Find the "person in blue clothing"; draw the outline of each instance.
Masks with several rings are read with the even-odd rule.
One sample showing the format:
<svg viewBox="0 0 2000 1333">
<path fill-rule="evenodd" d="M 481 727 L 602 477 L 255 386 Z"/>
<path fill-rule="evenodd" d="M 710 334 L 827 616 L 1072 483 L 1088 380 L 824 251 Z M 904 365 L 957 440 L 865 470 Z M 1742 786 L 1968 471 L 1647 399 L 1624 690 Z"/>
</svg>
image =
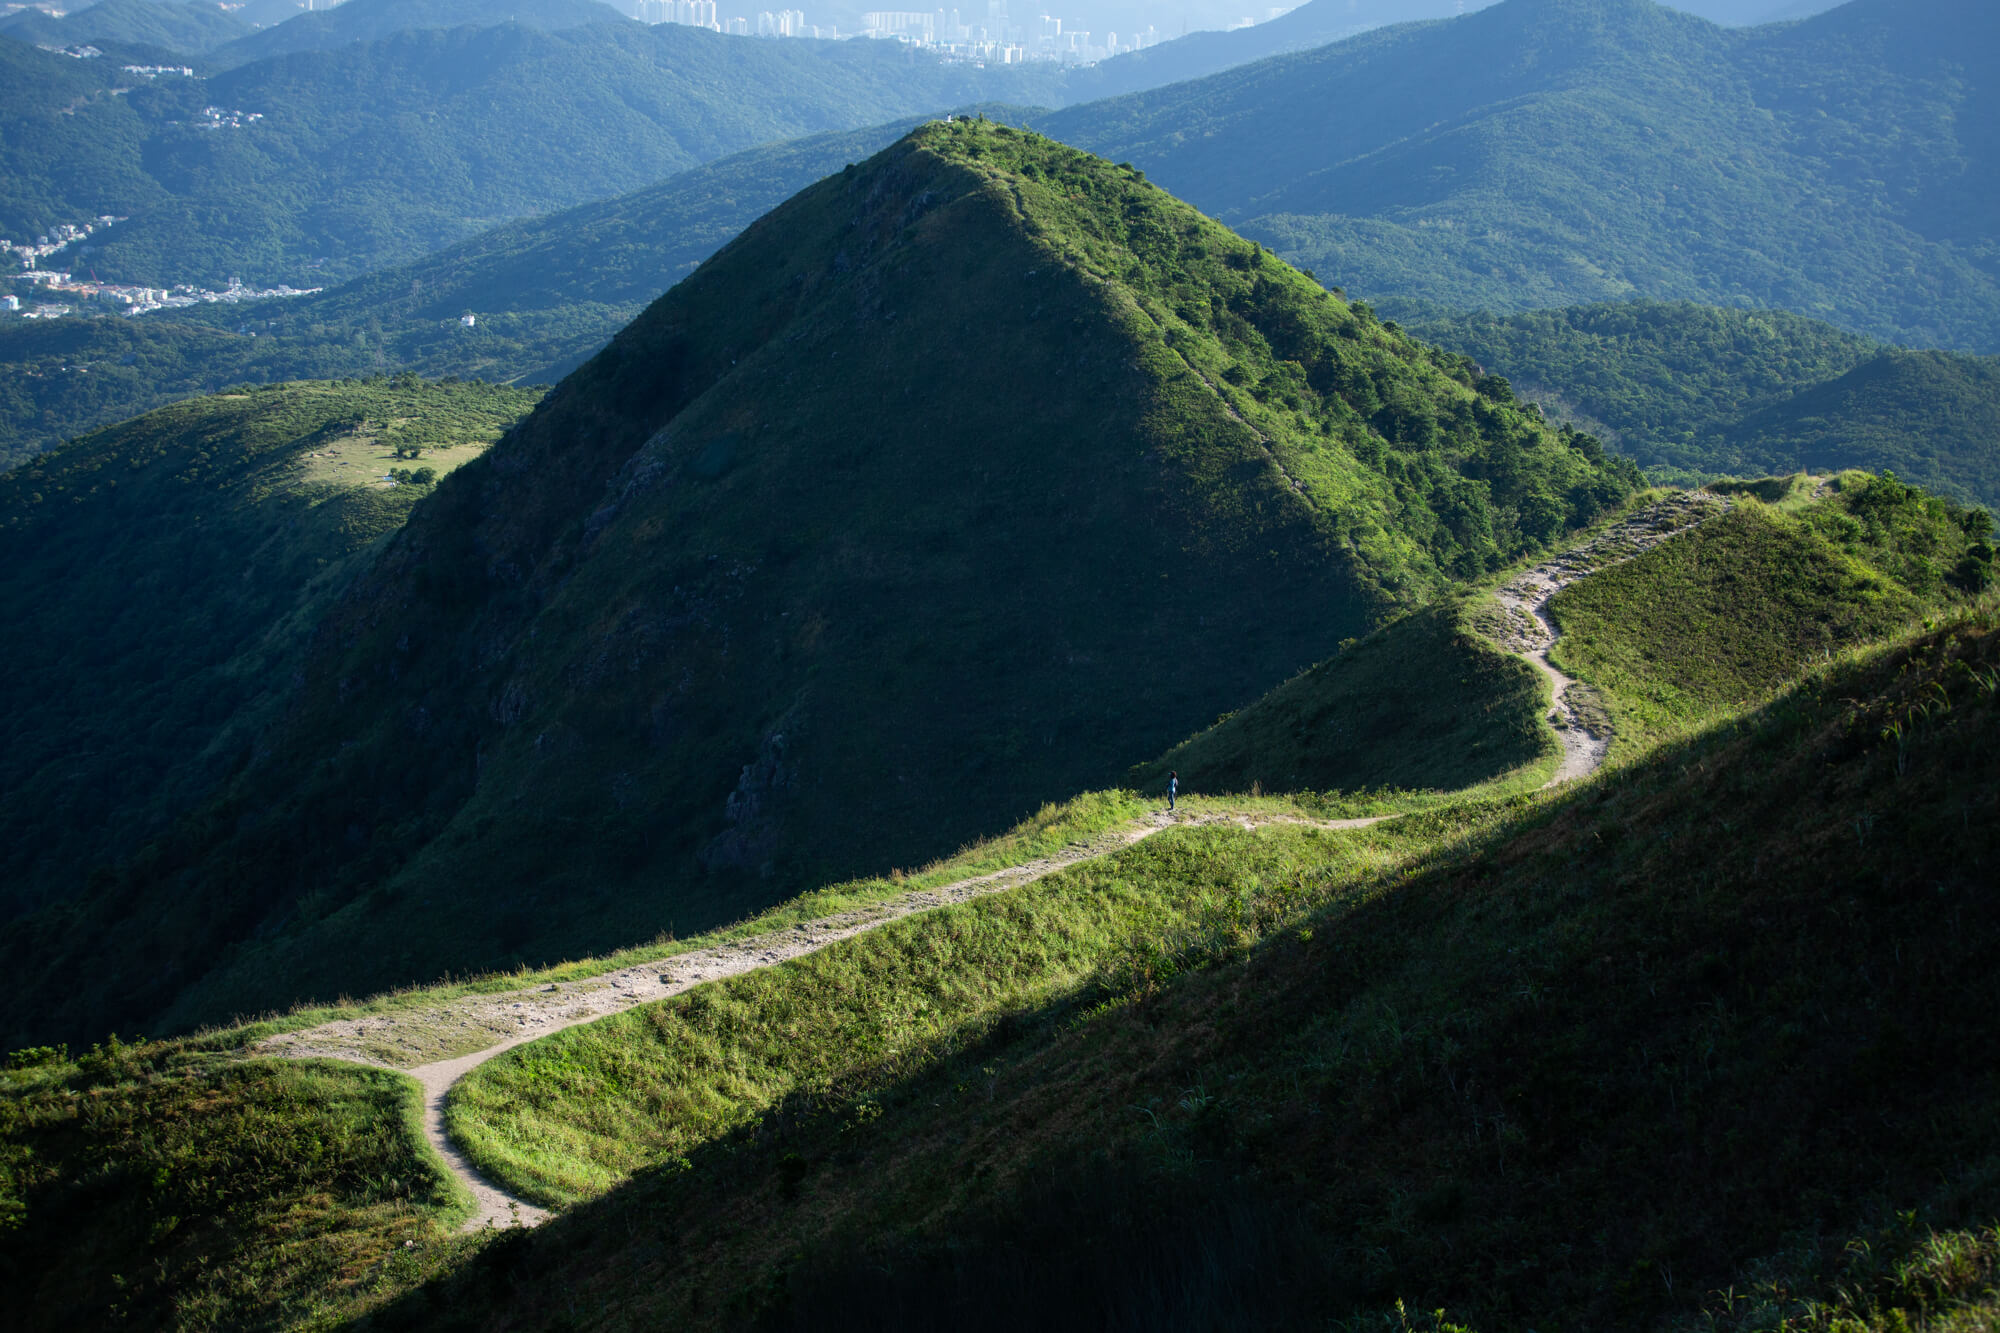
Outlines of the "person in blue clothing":
<svg viewBox="0 0 2000 1333">
<path fill-rule="evenodd" d="M 1177 771 L 1170 771 L 1167 793 L 1169 798 L 1169 810 L 1172 811 L 1175 807 L 1178 788 L 1178 776 Z"/>
</svg>

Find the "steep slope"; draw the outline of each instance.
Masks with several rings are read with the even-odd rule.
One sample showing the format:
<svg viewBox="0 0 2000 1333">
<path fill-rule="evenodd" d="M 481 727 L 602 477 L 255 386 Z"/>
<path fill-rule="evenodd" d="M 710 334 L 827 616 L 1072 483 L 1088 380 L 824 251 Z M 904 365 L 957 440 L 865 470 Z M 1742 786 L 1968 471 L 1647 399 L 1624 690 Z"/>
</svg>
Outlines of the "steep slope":
<svg viewBox="0 0 2000 1333">
<path fill-rule="evenodd" d="M 378 1327 L 532 1327 L 582 1309 L 581 1326 L 1323 1328 L 1330 1316 L 1396 1328 L 1397 1301 L 1471 1328 L 1570 1327 L 1976 1327 L 1993 1312 L 1995 975 L 1986 962 L 2000 929 L 1986 886 L 2000 849 L 2000 775 L 1993 762 L 2000 652 L 1990 609 L 1886 652 L 1816 673 L 1754 716 L 1665 750 L 1582 792 L 1409 819 L 1362 834 L 1185 830 L 1017 895 L 907 921 L 817 955 L 825 963 L 735 980 L 515 1053 L 510 1073 L 536 1102 L 647 1099 L 614 1133 L 675 1142 L 664 1164 L 402 1302 Z M 1017 967 L 1149 897 L 1163 910 L 1158 934 L 1034 1001 L 943 1022 L 988 975 L 978 968 L 901 986 L 935 959 L 998 959 Z M 857 1049 L 858 1065 L 734 1122 L 704 1082 L 714 1060 L 768 1060 L 790 1024 L 818 1023 L 831 1009 L 850 1034 L 896 1023 L 897 1041 Z"/>
<path fill-rule="evenodd" d="M 56 19 L 38 10 L 25 10 L 0 21 L 0 34 L 31 44 L 62 47 L 108 42 L 150 46 L 191 55 L 207 53 L 245 35 L 250 28 L 236 16 L 214 5 L 198 3 L 163 3 L 158 0 L 100 0 L 94 4 Z"/>
<path fill-rule="evenodd" d="M 253 285 L 317 285 L 412 258 L 500 223 L 639 188 L 671 173 L 760 143 L 864 125 L 992 98 L 1034 103 L 1059 73 L 952 65 L 875 42 L 754 41 L 681 25 L 648 26 L 622 21 L 545 33 L 518 24 L 399 33 L 377 41 L 271 57 L 208 77 L 158 79 L 120 94 L 118 70 L 0 41 L 0 66 L 16 84 L 0 102 L 0 233 L 13 238 L 109 214 L 129 220 L 90 238 L 89 271 L 107 280 L 220 287 L 236 276 Z M 207 108 L 262 117 L 217 122 Z"/>
<path fill-rule="evenodd" d="M 1964 502 L 2000 504 L 2000 359 L 1889 348 L 1821 322 L 1778 312 L 1737 311 L 1682 303 L 1633 302 L 1499 316 L 1480 315 L 1422 320 L 1411 327 L 1418 336 L 1470 356 L 1556 416 L 1586 424 L 1644 467 L 1698 482 L 1712 476 L 1892 470 L 1902 478 Z"/>
<path fill-rule="evenodd" d="M 189 401 L 83 439 L 0 477 L 0 605 L 5 605 L 9 669 L 0 685 L 0 921 L 74 895 L 88 869 L 155 836 L 241 764 L 255 731 L 248 719 L 282 695 L 300 663 L 311 624 L 364 563 L 376 539 L 397 527 L 431 484 L 393 485 L 381 479 L 393 469 L 443 474 L 475 455 L 532 406 L 536 394 L 482 385 L 428 385 L 400 380 L 394 383 L 294 384 Z"/>
<path fill-rule="evenodd" d="M 1175 190 L 1326 277 L 1371 297 L 1495 311 L 1640 296 L 1786 308 L 1899 342 L 2000 351 L 2000 237 L 1995 236 L 1994 145 L 2000 142 L 2000 12 L 1976 0 L 1858 0 L 1799 24 L 1730 31 L 1642 0 L 1509 0 L 1441 24 L 1397 28 L 1153 92 L 1062 111 L 1037 127 L 1110 157 L 1129 158 Z"/>
<path fill-rule="evenodd" d="M 232 798 L 117 876 L 90 905 L 18 949 L 46 978 L 16 995 L 9 1022 L 31 1030 L 93 1028 L 121 1013 L 175 1025 L 304 996 L 567 953 L 715 921 L 870 864 L 920 862 L 1118 772 L 1451 579 L 1507 564 L 1626 495 L 1631 471 L 1472 389 L 1469 367 L 1383 327 L 1124 170 L 1001 125 L 937 123 L 777 209 L 663 298 L 487 457 L 448 480 L 326 626 L 294 716 Z M 155 964 L 87 997 L 55 986 L 88 932 L 94 955 L 145 948 Z"/>
</svg>

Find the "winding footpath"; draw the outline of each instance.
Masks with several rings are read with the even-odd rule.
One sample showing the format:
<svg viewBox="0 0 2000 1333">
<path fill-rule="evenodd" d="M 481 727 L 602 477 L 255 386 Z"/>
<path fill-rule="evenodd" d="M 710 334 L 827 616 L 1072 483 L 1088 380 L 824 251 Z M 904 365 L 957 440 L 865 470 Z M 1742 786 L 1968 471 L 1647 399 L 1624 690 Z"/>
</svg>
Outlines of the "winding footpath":
<svg viewBox="0 0 2000 1333">
<path fill-rule="evenodd" d="M 549 1212 L 514 1196 L 477 1170 L 448 1134 L 444 1111 L 451 1086 L 485 1062 L 524 1043 L 719 979 L 778 965 L 901 918 L 1020 887 L 1077 864 L 1109 855 L 1170 828 L 1230 823 L 1246 828 L 1289 823 L 1334 830 L 1364 828 L 1391 816 L 1336 820 L 1181 810 L 1155 812 L 1128 826 L 1027 862 L 771 932 L 571 981 L 497 993 L 459 996 L 431 1007 L 332 1022 L 268 1037 L 251 1048 L 250 1055 L 331 1059 L 401 1070 L 417 1080 L 423 1091 L 425 1137 L 478 1205 L 462 1228 L 540 1224 Z M 412 1062 L 439 1042 L 441 1033 L 455 1046 L 486 1039 L 481 1049 L 423 1063 Z"/>
<path fill-rule="evenodd" d="M 1089 841 L 1016 865 L 767 933 L 574 980 L 496 993 L 463 995 L 423 1008 L 330 1022 L 265 1038 L 248 1053 L 263 1056 L 333 1059 L 405 1071 L 423 1087 L 425 1137 L 478 1204 L 463 1228 L 539 1225 L 550 1213 L 514 1196 L 479 1172 L 451 1139 L 444 1116 L 448 1094 L 460 1078 L 515 1046 L 716 980 L 774 966 L 905 917 L 1030 884 L 1071 866 L 1113 854 L 1167 829 L 1229 823 L 1248 828 L 1280 823 L 1338 830 L 1363 828 L 1395 816 L 1335 819 L 1161 810 Z M 1724 510 L 1726 502 L 1698 493 L 1678 495 L 1631 516 L 1592 540 L 1522 574 L 1495 594 L 1508 616 L 1503 645 L 1537 667 L 1554 687 L 1550 721 L 1563 745 L 1563 760 L 1547 787 L 1588 776 L 1603 764 L 1611 741 L 1606 726 L 1589 721 L 1574 696 L 1578 683 L 1553 666 L 1547 655 L 1558 634 L 1546 608 L 1554 594 L 1583 576 L 1626 560 Z"/>
</svg>

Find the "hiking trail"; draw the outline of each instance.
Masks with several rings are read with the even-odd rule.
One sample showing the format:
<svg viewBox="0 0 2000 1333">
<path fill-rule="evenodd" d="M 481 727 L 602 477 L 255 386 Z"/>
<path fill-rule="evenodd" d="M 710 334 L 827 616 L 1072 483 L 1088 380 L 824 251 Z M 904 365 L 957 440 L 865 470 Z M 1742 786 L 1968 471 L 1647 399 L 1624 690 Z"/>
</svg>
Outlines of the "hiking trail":
<svg viewBox="0 0 2000 1333">
<path fill-rule="evenodd" d="M 458 996 L 425 1008 L 334 1021 L 269 1037 L 255 1044 L 248 1054 L 300 1059 L 323 1058 L 401 1070 L 417 1080 L 424 1093 L 424 1136 L 478 1205 L 461 1230 L 488 1226 L 537 1225 L 549 1217 L 548 1211 L 517 1198 L 479 1172 L 451 1140 L 444 1115 L 449 1089 L 468 1073 L 501 1053 L 555 1032 L 686 991 L 706 982 L 774 966 L 908 916 L 1026 885 L 1071 866 L 1110 855 L 1169 828 L 1227 824 L 1248 828 L 1282 823 L 1334 830 L 1363 828 L 1393 816 L 1316 821 L 1298 816 L 1158 810 L 1124 827 L 1019 864 L 770 932 L 574 980 L 493 993 Z M 442 1044 L 459 1047 L 484 1037 L 489 1043 L 468 1053 L 415 1063 Z"/>
<path fill-rule="evenodd" d="M 1728 500 L 1703 492 L 1680 492 L 1630 515 L 1587 542 L 1569 549 L 1516 577 L 1493 594 L 1508 615 L 1502 645 L 1537 668 L 1552 684 L 1552 706 L 1548 719 L 1562 745 L 1563 759 L 1544 789 L 1591 775 L 1604 764 L 1611 742 L 1610 724 L 1586 707 L 1591 691 L 1553 665 L 1548 654 L 1560 634 L 1546 607 L 1554 595 L 1578 579 L 1629 560 L 1729 509 Z"/>
<path fill-rule="evenodd" d="M 1341 830 L 1365 828 L 1395 815 L 1317 821 L 1302 816 L 1184 810 L 1154 812 L 1132 823 L 1029 861 L 765 933 L 573 980 L 492 993 L 461 995 L 424 1008 L 334 1021 L 265 1038 L 250 1049 L 252 1055 L 305 1059 L 325 1058 L 401 1070 L 416 1079 L 424 1092 L 424 1136 L 477 1203 L 463 1230 L 506 1225 L 537 1226 L 551 1215 L 487 1179 L 450 1139 L 444 1115 L 450 1088 L 486 1061 L 527 1042 L 716 980 L 774 966 L 907 916 L 1030 884 L 1061 870 L 1115 853 L 1166 829 L 1231 823 L 1246 828 L 1282 824 Z M 1548 787 L 1587 776 L 1603 764 L 1610 742 L 1608 727 L 1585 718 L 1572 694 L 1584 688 L 1553 666 L 1547 652 L 1559 635 L 1545 608 L 1555 592 L 1589 573 L 1623 562 L 1728 508 L 1727 501 L 1701 493 L 1682 493 L 1633 514 L 1591 540 L 1523 573 L 1494 594 L 1509 616 L 1503 646 L 1535 665 L 1553 684 L 1552 722 L 1565 754 Z"/>
</svg>

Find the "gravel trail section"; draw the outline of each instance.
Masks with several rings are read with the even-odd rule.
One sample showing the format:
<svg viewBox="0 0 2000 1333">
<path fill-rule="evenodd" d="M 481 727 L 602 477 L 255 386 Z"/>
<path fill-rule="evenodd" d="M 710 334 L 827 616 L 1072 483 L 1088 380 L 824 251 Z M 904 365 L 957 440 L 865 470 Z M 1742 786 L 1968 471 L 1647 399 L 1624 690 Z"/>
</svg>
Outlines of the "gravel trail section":
<svg viewBox="0 0 2000 1333">
<path fill-rule="evenodd" d="M 1363 828 L 1393 816 L 1314 821 L 1294 816 L 1199 812 L 1185 808 L 1173 813 L 1159 811 L 1099 837 L 1017 865 L 771 932 L 577 980 L 497 993 L 459 996 L 429 1008 L 336 1021 L 268 1037 L 251 1048 L 250 1055 L 332 1059 L 402 1070 L 418 1080 L 424 1091 L 424 1130 L 428 1140 L 478 1204 L 463 1229 L 540 1224 L 549 1213 L 515 1197 L 480 1173 L 450 1140 L 444 1119 L 449 1089 L 468 1072 L 501 1053 L 555 1032 L 682 992 L 709 981 L 771 967 L 904 917 L 1026 885 L 1073 865 L 1103 857 L 1169 828 L 1222 824 L 1251 828 L 1278 823 L 1335 830 Z M 416 1064 L 443 1039 L 460 1046 L 483 1035 L 487 1041 L 476 1050 Z"/>
<path fill-rule="evenodd" d="M 1612 739 L 1607 718 L 1582 706 L 1588 689 L 1552 665 L 1548 653 L 1560 634 L 1546 609 L 1554 594 L 1589 574 L 1622 563 L 1729 509 L 1729 501 L 1703 492 L 1681 492 L 1634 513 L 1591 540 L 1521 574 L 1494 594 L 1508 615 L 1504 646 L 1529 662 L 1548 678 L 1552 686 L 1552 710 L 1548 719 L 1562 744 L 1563 759 L 1547 788 L 1591 775 L 1605 762 Z"/>
</svg>

